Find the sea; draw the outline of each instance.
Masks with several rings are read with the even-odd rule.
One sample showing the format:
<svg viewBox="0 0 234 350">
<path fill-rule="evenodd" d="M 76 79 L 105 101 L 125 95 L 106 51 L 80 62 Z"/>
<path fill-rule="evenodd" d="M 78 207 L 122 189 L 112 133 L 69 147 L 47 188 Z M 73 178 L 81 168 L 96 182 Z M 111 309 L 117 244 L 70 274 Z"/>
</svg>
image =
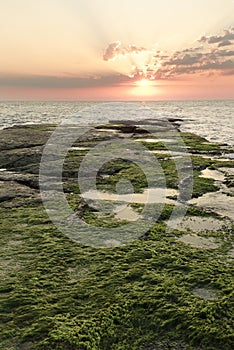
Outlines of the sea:
<svg viewBox="0 0 234 350">
<path fill-rule="evenodd" d="M 53 123 L 58 124 L 75 120 L 82 124 L 105 123 L 114 120 L 130 120 L 166 118 L 177 118 L 182 119 L 180 130 L 184 131 L 188 131 L 201 136 L 212 142 L 224 143 L 234 146 L 234 100 L 219 100 L 199 101 L 175 101 L 119 102 L 90 102 L 68 101 L 0 101 L 0 127 L 1 129 L 15 125 L 27 124 L 36 123 L 34 124 Z"/>
</svg>

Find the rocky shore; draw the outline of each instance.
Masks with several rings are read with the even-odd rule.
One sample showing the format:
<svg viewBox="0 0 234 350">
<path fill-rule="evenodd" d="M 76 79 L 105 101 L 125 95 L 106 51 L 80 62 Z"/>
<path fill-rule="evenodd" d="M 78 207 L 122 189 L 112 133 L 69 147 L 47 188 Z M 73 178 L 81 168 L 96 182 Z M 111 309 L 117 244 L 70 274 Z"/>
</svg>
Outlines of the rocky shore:
<svg viewBox="0 0 234 350">
<path fill-rule="evenodd" d="M 115 350 L 126 349 L 158 350 L 197 349 L 232 349 L 233 286 L 232 273 L 233 262 L 234 182 L 234 170 L 233 149 L 227 145 L 214 144 L 196 135 L 179 132 L 180 120 L 171 118 L 170 125 L 150 120 L 144 122 L 114 121 L 106 125 L 95 125 L 74 142 L 67 151 L 64 161 L 62 179 L 65 196 L 76 217 L 104 230 L 120 225 L 124 232 L 127 223 L 136 221 L 141 217 L 146 197 L 150 193 L 163 208 L 159 217 L 144 234 L 123 244 L 109 243 L 108 247 L 94 247 L 70 240 L 52 223 L 43 206 L 39 185 L 40 163 L 44 148 L 55 129 L 56 125 L 22 125 L 2 130 L 0 141 L 0 172 L 1 252 L 0 313 L 2 318 L 0 349 L 14 350 L 39 349 Z M 166 197 L 160 198 L 160 175 L 149 189 L 144 171 L 120 153 L 116 159 L 104 162 L 96 175 L 96 191 L 81 192 L 77 182 L 79 167 L 86 155 L 101 142 L 106 142 L 110 144 L 130 142 L 144 146 L 145 151 L 159 163 L 166 181 Z M 54 173 L 59 157 L 51 157 L 50 172 L 44 190 L 48 192 L 49 199 L 57 189 Z M 175 206 L 186 207 L 186 214 L 175 229 L 166 230 Z M 128 202 L 129 188 L 126 182 L 115 199 L 116 187 L 122 180 L 130 182 L 135 193 L 132 201 Z M 82 185 L 86 186 L 90 180 L 91 163 L 85 170 Z M 193 180 L 191 197 L 187 194 L 186 182 Z M 178 163 L 180 168 L 182 179 L 178 176 Z M 66 142 L 65 138 L 61 138 L 60 145 Z M 137 145 L 135 153 L 140 152 Z"/>
</svg>

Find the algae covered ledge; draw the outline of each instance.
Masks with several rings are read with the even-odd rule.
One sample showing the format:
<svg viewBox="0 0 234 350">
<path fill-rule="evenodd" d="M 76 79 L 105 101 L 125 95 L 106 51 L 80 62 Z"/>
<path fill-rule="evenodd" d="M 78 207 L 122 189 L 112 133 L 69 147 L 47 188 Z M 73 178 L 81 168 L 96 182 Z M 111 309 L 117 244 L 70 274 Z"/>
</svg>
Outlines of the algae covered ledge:
<svg viewBox="0 0 234 350">
<path fill-rule="evenodd" d="M 0 142 L 0 201 L 1 223 L 0 305 L 1 325 L 0 350 L 7 350 L 67 350 L 172 350 L 233 349 L 233 276 L 234 164 L 232 147 L 212 143 L 194 134 L 177 131 L 187 151 L 178 143 L 170 129 L 161 124 L 156 125 L 157 137 L 150 133 L 147 126 L 135 123 L 115 121 L 109 124 L 96 125 L 72 144 L 65 156 L 62 173 L 63 189 L 67 202 L 74 213 L 71 225 L 79 219 L 102 232 L 119 228 L 127 241 L 117 245 L 117 239 L 109 241 L 106 247 L 75 241 L 62 233 L 51 220 L 42 203 L 39 186 L 39 174 L 42 152 L 56 125 L 22 125 L 2 130 Z M 85 176 L 79 186 L 77 179 L 80 165 L 85 158 L 101 142 L 109 142 L 118 156 L 103 163 L 96 176 L 96 189 L 82 192 L 80 187 L 86 188 L 91 180 L 88 159 L 84 171 Z M 118 142 L 132 142 L 137 145 L 136 152 L 140 152 L 142 146 L 151 159 L 155 159 L 157 180 L 149 186 L 146 175 L 136 162 L 131 161 L 118 152 Z M 48 202 L 58 188 L 52 177 L 60 157 L 51 157 L 51 172 L 43 189 L 48 192 Z M 183 185 L 178 175 L 178 164 L 182 164 L 180 169 L 193 183 L 191 195 L 184 191 L 180 195 L 178 188 Z M 141 219 L 146 198 L 151 198 L 148 204 L 148 211 L 152 216 L 149 228 L 142 234 Z M 177 228 L 168 230 L 168 223 L 175 207 L 181 208 L 183 215 Z M 139 222 L 139 235 L 131 240 L 130 226 Z M 155 221 L 153 214 L 158 210 L 159 214 Z M 175 126 L 180 122 L 176 119 L 171 121 Z M 166 191 L 163 196 L 161 189 L 166 186 Z"/>
</svg>

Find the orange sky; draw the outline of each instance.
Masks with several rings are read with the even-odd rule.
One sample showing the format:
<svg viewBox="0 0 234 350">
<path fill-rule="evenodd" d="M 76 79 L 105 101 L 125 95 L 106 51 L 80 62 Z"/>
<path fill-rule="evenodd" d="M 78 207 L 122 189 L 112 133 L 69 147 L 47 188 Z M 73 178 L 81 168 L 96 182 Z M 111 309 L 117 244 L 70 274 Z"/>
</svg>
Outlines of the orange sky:
<svg viewBox="0 0 234 350">
<path fill-rule="evenodd" d="M 0 43 L 1 47 L 0 64 L 0 99 L 18 99 L 125 100 L 198 99 L 234 99 L 234 0 L 228 0 L 157 0 L 43 0 L 39 2 L 28 0 L 9 0 L 0 3 L 0 18 L 1 22 Z"/>
</svg>

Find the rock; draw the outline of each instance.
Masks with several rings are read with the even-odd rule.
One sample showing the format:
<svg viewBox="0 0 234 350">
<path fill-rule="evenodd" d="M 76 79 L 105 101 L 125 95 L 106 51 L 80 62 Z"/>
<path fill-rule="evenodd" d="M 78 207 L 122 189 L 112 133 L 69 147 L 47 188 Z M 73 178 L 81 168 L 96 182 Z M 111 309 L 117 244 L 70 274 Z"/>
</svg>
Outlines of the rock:
<svg viewBox="0 0 234 350">
<path fill-rule="evenodd" d="M 142 126 L 146 126 L 148 125 L 150 127 L 159 128 L 163 127 L 164 130 L 169 129 L 169 130 L 174 128 L 178 129 L 180 124 L 177 123 L 180 121 L 182 121 L 182 118 L 181 120 L 178 118 L 172 118 L 160 117 L 158 119 L 154 119 L 134 120 L 111 120 L 110 123 L 112 124 L 116 124 L 116 128 L 119 126 L 117 125 L 122 125 L 134 126 L 139 130 L 139 127 Z M 110 127 L 113 129 L 113 126 Z M 173 124 L 173 126 L 171 125 L 169 124 Z"/>
<path fill-rule="evenodd" d="M 172 123 L 177 123 L 180 122 L 178 123 L 183 122 L 183 119 L 182 118 L 170 117 L 166 119 L 168 120 L 168 121 Z"/>
<path fill-rule="evenodd" d="M 32 197 L 38 196 L 38 192 L 35 190 L 31 189 L 28 187 L 20 184 L 14 181 L 0 181 L 0 202 L 8 201 L 19 197 L 23 198 Z"/>
<path fill-rule="evenodd" d="M 135 132 L 137 128 L 136 125 L 135 125 L 128 123 L 123 123 L 117 122 L 119 123 L 115 123 L 112 125 L 96 126 L 96 129 L 104 129 L 109 130 L 107 129 L 118 130 L 119 132 L 126 133 L 133 133 Z"/>
<path fill-rule="evenodd" d="M 6 171 L 1 171 L 0 174 L 0 181 L 12 181 L 26 186 L 33 189 L 39 189 L 38 177 L 37 175 L 27 174 L 23 174 Z"/>
<path fill-rule="evenodd" d="M 98 212 L 98 210 L 92 207 L 88 204 L 87 203 L 82 197 L 78 203 L 78 205 L 75 212 L 76 212 L 76 215 L 80 218 L 82 218 L 87 211 Z"/>
<path fill-rule="evenodd" d="M 13 149 L 1 151 L 0 156 L 0 164 L 2 168 L 5 168 L 12 171 L 23 171 L 35 173 L 29 169 L 31 168 L 33 164 L 39 164 L 40 162 L 43 148 L 41 145 L 40 147 L 24 148 L 17 149 Z"/>
<path fill-rule="evenodd" d="M 21 126 L 16 126 L 8 128 L 1 130 L 0 145 L 0 151 L 13 149 L 28 148 L 44 145 L 47 141 L 55 126 L 49 125 L 23 125 Z"/>
<path fill-rule="evenodd" d="M 8 170 L 28 172 L 34 173 L 38 173 L 39 165 L 43 149 L 43 145 L 47 142 L 54 127 L 50 125 L 24 125 L 18 126 L 1 130 L 0 137 L 0 168 L 5 168 Z"/>
</svg>

